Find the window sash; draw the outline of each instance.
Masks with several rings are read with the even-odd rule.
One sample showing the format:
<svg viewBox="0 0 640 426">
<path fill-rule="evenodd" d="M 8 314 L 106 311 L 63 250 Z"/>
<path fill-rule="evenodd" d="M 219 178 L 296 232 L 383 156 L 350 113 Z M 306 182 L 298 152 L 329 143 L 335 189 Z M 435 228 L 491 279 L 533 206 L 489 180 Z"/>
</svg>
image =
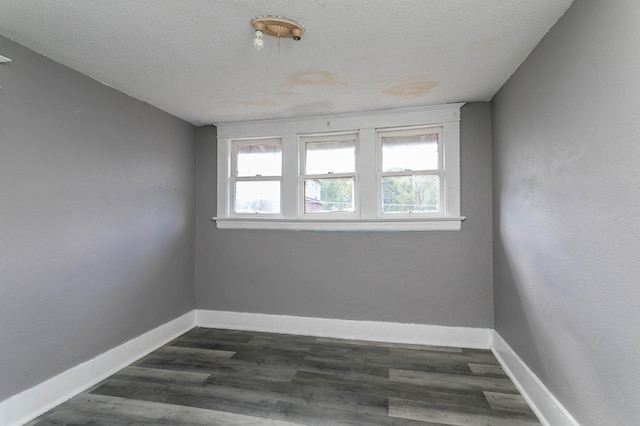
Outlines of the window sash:
<svg viewBox="0 0 640 426">
<path fill-rule="evenodd" d="M 442 172 L 418 172 L 412 173 L 394 172 L 382 174 L 380 180 L 380 198 L 381 202 L 379 208 L 380 216 L 385 217 L 404 217 L 427 216 L 431 216 L 438 217 L 442 216 L 443 210 L 443 202 L 442 197 L 444 185 Z M 438 178 L 437 200 L 436 209 L 432 211 L 426 210 L 389 211 L 385 211 L 385 206 L 389 206 L 384 201 L 384 178 L 391 177 L 418 177 L 421 176 L 434 176 Z"/>
<path fill-rule="evenodd" d="M 267 216 L 280 217 L 282 213 L 282 184 L 280 179 L 261 180 L 257 179 L 234 179 L 233 185 L 234 191 L 233 212 L 235 216 L 255 216 L 253 215 Z M 249 212 L 238 211 L 239 207 L 236 203 L 237 195 L 238 197 L 237 184 L 240 183 L 256 183 L 261 184 L 268 183 L 272 183 L 277 182 L 278 194 L 275 204 L 277 207 L 277 212 L 259 211 L 247 211 Z M 258 203 L 265 201 L 269 202 L 269 196 L 264 198 L 254 198 L 250 200 Z"/>
<path fill-rule="evenodd" d="M 237 139 L 231 141 L 231 164 L 230 177 L 250 177 L 250 175 L 239 176 L 238 171 L 238 152 L 240 147 L 247 146 L 276 146 L 280 148 L 280 174 L 255 175 L 258 176 L 282 176 L 283 149 L 282 138 L 267 137 L 267 138 Z"/>
<path fill-rule="evenodd" d="M 328 214 L 333 216 L 337 215 L 341 215 L 343 216 L 355 213 L 356 209 L 355 196 L 355 178 L 351 177 L 336 177 L 332 176 L 324 179 L 315 178 L 305 179 L 302 181 L 304 198 L 302 207 L 304 215 L 324 215 Z M 307 184 L 317 180 L 320 185 L 320 194 L 322 191 L 322 185 L 331 180 L 346 180 L 350 185 L 350 201 L 331 200 L 331 201 L 320 198 L 313 198 L 307 194 L 308 191 Z M 342 210 L 327 210 L 323 209 L 323 205 L 347 205 L 348 203 L 349 207 Z M 307 210 L 307 203 L 312 204 L 316 203 L 320 206 L 319 210 L 311 209 Z"/>
<path fill-rule="evenodd" d="M 349 131 L 351 132 L 332 132 L 313 134 L 299 135 L 298 142 L 300 170 L 298 177 L 298 191 L 299 197 L 298 206 L 299 218 L 321 217 L 334 218 L 356 218 L 360 216 L 360 209 L 359 205 L 360 193 L 357 176 L 359 157 L 359 153 L 358 132 Z M 342 178 L 352 179 L 353 185 L 352 199 L 353 211 L 306 211 L 307 202 L 305 181 L 310 180 L 339 179 Z M 306 174 L 307 148 L 307 144 L 336 143 L 342 142 L 354 142 L 354 172 L 321 173 Z"/>
<path fill-rule="evenodd" d="M 333 174 L 338 173 L 355 173 L 356 167 L 356 139 L 351 140 L 337 141 L 304 141 L 304 169 L 301 169 L 305 175 Z M 345 147 L 341 149 L 334 149 L 332 160 L 322 159 L 312 159 L 309 154 L 321 155 L 322 150 L 317 148 L 321 146 L 328 148 L 324 154 L 325 157 L 331 153 L 332 148 Z M 340 150 L 346 151 L 346 155 L 340 156 Z M 313 145 L 314 149 L 310 149 Z"/>
<path fill-rule="evenodd" d="M 445 195 L 445 183 L 446 175 L 444 169 L 444 155 L 445 145 L 443 137 L 444 132 L 442 124 L 435 126 L 410 126 L 398 128 L 376 129 L 377 165 L 377 192 L 378 196 L 377 209 L 377 217 L 382 218 L 388 218 L 443 217 L 445 213 L 444 206 L 446 202 Z M 383 182 L 385 177 L 422 176 L 428 176 L 433 175 L 438 176 L 438 205 L 436 211 L 418 211 L 384 212 L 384 193 Z M 422 135 L 437 134 L 437 149 L 438 157 L 437 161 L 438 169 L 424 169 L 393 171 L 383 171 L 383 152 L 384 138 L 417 136 Z"/>
<path fill-rule="evenodd" d="M 228 211 L 230 217 L 253 217 L 257 216 L 264 217 L 283 217 L 283 182 L 282 173 L 284 157 L 283 145 L 281 137 L 261 137 L 259 138 L 250 138 L 234 139 L 230 140 L 230 175 L 228 179 L 228 184 L 229 202 Z M 279 182 L 278 213 L 252 212 L 238 212 L 236 202 L 236 182 L 273 182 Z M 239 147 L 244 146 L 260 146 L 258 145 L 275 146 L 279 146 L 280 150 L 280 173 L 275 175 L 238 176 L 238 157 Z"/>
</svg>

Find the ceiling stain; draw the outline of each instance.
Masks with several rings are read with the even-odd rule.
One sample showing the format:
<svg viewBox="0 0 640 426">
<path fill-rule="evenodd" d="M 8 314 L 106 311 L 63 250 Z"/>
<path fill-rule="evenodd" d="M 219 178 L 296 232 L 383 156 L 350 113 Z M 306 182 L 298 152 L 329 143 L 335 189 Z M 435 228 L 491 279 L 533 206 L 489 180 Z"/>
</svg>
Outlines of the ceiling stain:
<svg viewBox="0 0 640 426">
<path fill-rule="evenodd" d="M 200 114 L 207 116 L 213 116 L 216 114 L 217 110 L 213 108 L 201 108 L 199 111 Z"/>
<path fill-rule="evenodd" d="M 239 103 L 245 106 L 275 106 L 279 104 L 275 101 L 271 99 L 261 98 L 263 99 L 255 99 L 243 100 L 239 101 Z"/>
<path fill-rule="evenodd" d="M 425 95 L 427 93 L 432 89 L 440 85 L 440 83 L 436 81 L 417 81 L 397 85 L 383 90 L 383 93 L 392 96 L 402 98 L 413 98 Z"/>
<path fill-rule="evenodd" d="M 332 86 L 345 86 L 347 85 L 346 81 L 339 79 L 336 74 L 328 70 L 303 70 L 290 75 L 288 82 L 288 86 L 315 86 L 319 85 Z"/>
<path fill-rule="evenodd" d="M 501 39 L 497 37 L 492 38 L 488 38 L 469 43 L 464 46 L 464 50 L 469 52 L 473 52 L 486 49 L 486 48 L 490 47 Z"/>
<path fill-rule="evenodd" d="M 241 118 L 241 115 L 240 115 L 236 113 L 228 113 L 222 115 L 223 120 L 229 120 Z"/>
</svg>

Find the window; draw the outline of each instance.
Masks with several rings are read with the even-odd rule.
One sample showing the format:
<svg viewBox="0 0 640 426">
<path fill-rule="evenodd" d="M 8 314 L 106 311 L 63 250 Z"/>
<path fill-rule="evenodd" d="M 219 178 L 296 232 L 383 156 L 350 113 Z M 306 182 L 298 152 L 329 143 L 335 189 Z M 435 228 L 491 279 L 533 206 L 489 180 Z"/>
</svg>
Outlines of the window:
<svg viewBox="0 0 640 426">
<path fill-rule="evenodd" d="M 381 168 L 380 179 L 382 199 L 381 210 L 382 214 L 439 214 L 442 209 L 442 184 L 443 180 L 442 159 L 442 151 L 439 147 L 442 133 L 441 128 L 416 128 L 410 129 L 385 130 L 378 132 L 378 141 L 381 152 Z"/>
<path fill-rule="evenodd" d="M 460 216 L 459 127 L 459 112 L 461 104 L 434 107 L 299 119 L 218 124 L 218 210 L 216 219 L 218 228 L 332 230 L 458 230 L 464 218 Z"/>
<path fill-rule="evenodd" d="M 356 162 L 356 148 L 357 134 L 321 134 L 300 137 L 301 166 L 300 185 L 302 192 L 300 199 L 303 203 L 302 210 L 305 215 L 330 213 L 335 216 L 339 214 L 346 216 L 356 212 L 355 192 Z"/>
<path fill-rule="evenodd" d="M 231 140 L 232 152 L 232 170 L 230 182 L 233 204 L 233 215 L 251 215 L 256 214 L 279 215 L 281 211 L 282 152 L 282 147 L 280 139 L 272 138 L 271 139 Z"/>
</svg>

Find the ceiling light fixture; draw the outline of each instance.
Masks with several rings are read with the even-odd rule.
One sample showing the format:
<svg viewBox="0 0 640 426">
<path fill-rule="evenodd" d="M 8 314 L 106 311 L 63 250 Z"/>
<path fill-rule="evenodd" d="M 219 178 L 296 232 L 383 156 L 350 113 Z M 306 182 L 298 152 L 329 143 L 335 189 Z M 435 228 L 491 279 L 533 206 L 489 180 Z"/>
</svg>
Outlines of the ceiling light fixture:
<svg viewBox="0 0 640 426">
<path fill-rule="evenodd" d="M 263 35 L 265 34 L 278 38 L 278 48 L 279 49 L 281 38 L 292 38 L 299 41 L 304 32 L 304 27 L 298 23 L 292 20 L 278 16 L 262 16 L 252 20 L 252 25 L 255 31 L 254 46 L 257 50 L 261 50 L 264 46 Z"/>
</svg>

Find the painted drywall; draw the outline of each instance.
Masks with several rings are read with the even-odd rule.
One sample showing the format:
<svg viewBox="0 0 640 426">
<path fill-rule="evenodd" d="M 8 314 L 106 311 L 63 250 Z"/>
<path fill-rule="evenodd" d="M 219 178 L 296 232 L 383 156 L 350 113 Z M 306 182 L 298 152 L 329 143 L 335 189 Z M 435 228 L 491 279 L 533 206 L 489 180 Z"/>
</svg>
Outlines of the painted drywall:
<svg viewBox="0 0 640 426">
<path fill-rule="evenodd" d="M 637 116 L 640 110 L 640 2 L 633 0 L 614 1 L 577 0 L 492 101 L 493 119 L 495 323 L 498 332 L 582 425 L 610 425 L 637 424 L 640 414 L 640 225 L 636 216 L 640 214 L 640 121 Z"/>
<path fill-rule="evenodd" d="M 216 133 L 213 127 L 199 128 L 198 147 L 198 182 L 196 288 L 196 305 L 199 309 L 291 315 L 298 316 L 474 327 L 493 327 L 492 286 L 492 269 L 490 107 L 488 103 L 475 103 L 463 106 L 461 128 L 461 213 L 467 217 L 459 231 L 399 232 L 329 232 L 246 230 L 218 230 L 211 218 L 216 213 Z"/>
<path fill-rule="evenodd" d="M 0 343 L 0 400 L 5 399 L 193 309 L 196 128 L 184 122 L 0 37 L 0 53 L 14 61 L 0 68 Z"/>
</svg>

